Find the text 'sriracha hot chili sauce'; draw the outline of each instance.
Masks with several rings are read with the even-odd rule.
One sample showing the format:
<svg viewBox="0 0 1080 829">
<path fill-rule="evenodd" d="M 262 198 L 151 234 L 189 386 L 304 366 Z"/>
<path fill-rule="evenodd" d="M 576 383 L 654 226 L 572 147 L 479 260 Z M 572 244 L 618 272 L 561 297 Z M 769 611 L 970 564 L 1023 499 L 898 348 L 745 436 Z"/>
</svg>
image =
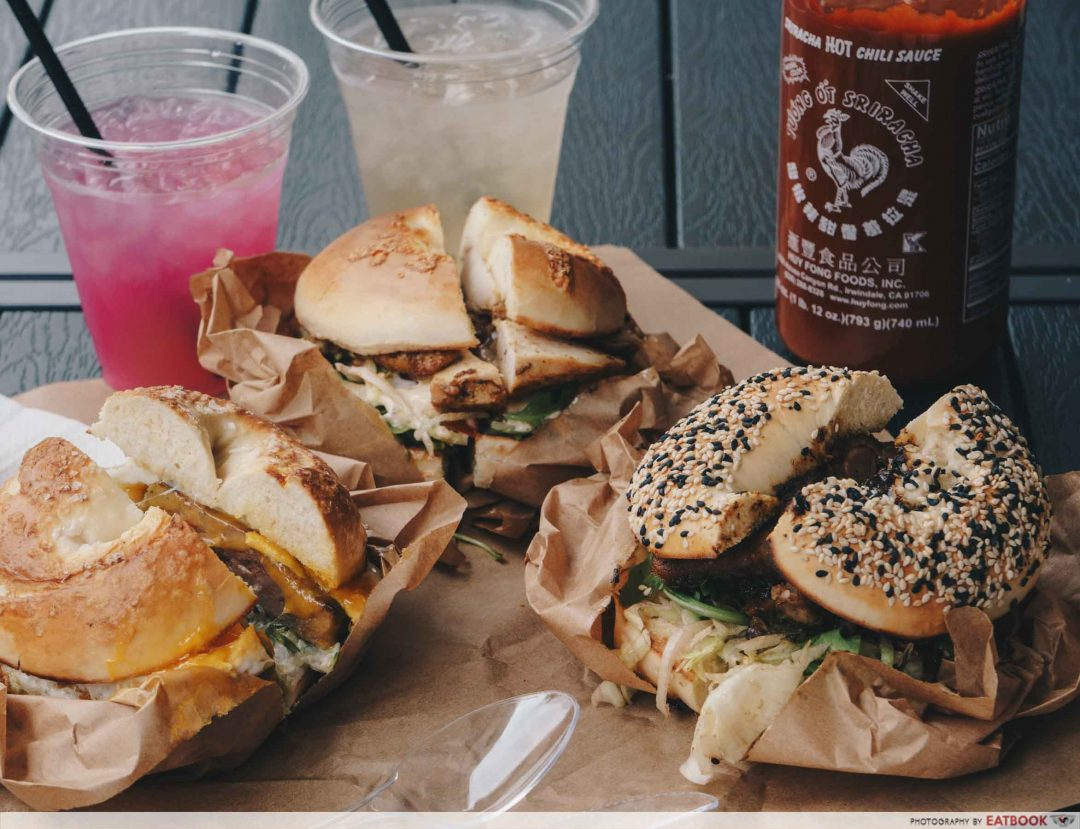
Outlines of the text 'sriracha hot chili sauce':
<svg viewBox="0 0 1080 829">
<path fill-rule="evenodd" d="M 781 61 L 781 111 L 777 254 L 777 319 L 782 337 L 795 354 L 808 362 L 880 369 L 899 382 L 919 382 L 946 375 L 986 354 L 1002 337 L 1006 320 L 1025 0 L 784 0 Z"/>
</svg>

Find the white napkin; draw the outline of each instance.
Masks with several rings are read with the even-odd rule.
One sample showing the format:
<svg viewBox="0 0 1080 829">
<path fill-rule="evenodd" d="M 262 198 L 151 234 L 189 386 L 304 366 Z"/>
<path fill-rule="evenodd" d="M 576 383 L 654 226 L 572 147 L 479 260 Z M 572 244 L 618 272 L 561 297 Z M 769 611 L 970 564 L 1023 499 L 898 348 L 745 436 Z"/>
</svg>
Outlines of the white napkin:
<svg viewBox="0 0 1080 829">
<path fill-rule="evenodd" d="M 125 457 L 121 450 L 113 443 L 101 440 L 87 433 L 87 426 L 81 422 L 45 411 L 26 407 L 9 398 L 0 395 L 0 484 L 14 476 L 17 472 L 25 451 L 46 437 L 63 437 L 83 451 L 102 467 L 116 466 L 124 463 Z"/>
</svg>

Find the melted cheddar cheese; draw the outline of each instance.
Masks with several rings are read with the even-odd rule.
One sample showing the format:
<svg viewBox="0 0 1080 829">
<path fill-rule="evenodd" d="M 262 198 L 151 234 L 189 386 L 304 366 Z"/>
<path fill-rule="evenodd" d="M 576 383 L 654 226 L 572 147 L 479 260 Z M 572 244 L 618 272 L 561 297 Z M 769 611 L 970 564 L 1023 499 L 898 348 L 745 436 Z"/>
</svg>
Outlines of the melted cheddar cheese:
<svg viewBox="0 0 1080 829">
<path fill-rule="evenodd" d="M 366 570 L 347 584 L 329 591 L 330 595 L 340 604 L 349 618 L 353 625 L 362 617 L 371 594 L 378 583 L 378 578 L 372 570 Z"/>
</svg>

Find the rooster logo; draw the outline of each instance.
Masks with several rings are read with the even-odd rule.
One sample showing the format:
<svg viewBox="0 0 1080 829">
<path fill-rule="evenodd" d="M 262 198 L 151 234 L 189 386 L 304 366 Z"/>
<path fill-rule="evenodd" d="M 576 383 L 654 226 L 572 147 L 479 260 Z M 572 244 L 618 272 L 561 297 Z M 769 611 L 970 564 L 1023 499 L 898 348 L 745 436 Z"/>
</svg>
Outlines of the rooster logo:
<svg viewBox="0 0 1080 829">
<path fill-rule="evenodd" d="M 857 145 L 845 155 L 841 127 L 851 116 L 837 109 L 829 109 L 824 116 L 824 125 L 817 130 L 816 135 L 818 141 L 817 154 L 823 169 L 836 186 L 837 190 L 835 200 L 825 204 L 826 211 L 838 213 L 851 206 L 849 191 L 857 191 L 864 197 L 884 182 L 889 172 L 889 161 L 885 151 L 868 144 Z"/>
</svg>

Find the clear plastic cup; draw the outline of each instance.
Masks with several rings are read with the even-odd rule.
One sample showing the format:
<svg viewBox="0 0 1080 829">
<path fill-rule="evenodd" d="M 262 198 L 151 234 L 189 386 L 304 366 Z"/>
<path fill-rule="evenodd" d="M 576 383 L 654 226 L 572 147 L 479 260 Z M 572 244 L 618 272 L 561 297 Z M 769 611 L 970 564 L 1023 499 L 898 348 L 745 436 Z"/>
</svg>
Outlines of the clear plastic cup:
<svg viewBox="0 0 1080 829">
<path fill-rule="evenodd" d="M 579 62 L 581 40 L 598 14 L 599 0 L 489 0 L 457 3 L 450 0 L 395 0 L 392 6 L 414 54 L 389 51 L 364 3 L 357 0 L 311 0 L 311 18 L 324 35 L 348 113 L 368 210 L 378 214 L 435 202 L 442 213 L 448 247 L 455 251 L 468 207 L 483 194 L 500 198 L 545 221 L 550 216 L 567 106 Z"/>
<path fill-rule="evenodd" d="M 34 131 L 43 172 L 51 193 L 87 323 L 108 384 L 114 388 L 173 383 L 209 391 L 221 391 L 222 381 L 199 366 L 196 356 L 198 313 L 187 286 L 190 275 L 210 267 L 217 250 L 224 247 L 243 257 L 274 249 L 282 182 L 294 115 L 308 87 L 308 70 L 297 55 L 270 42 L 234 32 L 188 28 L 155 28 L 112 32 L 66 44 L 56 51 L 105 138 L 99 141 L 80 136 L 39 61 L 30 61 L 11 81 L 6 99 L 14 115 Z"/>
</svg>

